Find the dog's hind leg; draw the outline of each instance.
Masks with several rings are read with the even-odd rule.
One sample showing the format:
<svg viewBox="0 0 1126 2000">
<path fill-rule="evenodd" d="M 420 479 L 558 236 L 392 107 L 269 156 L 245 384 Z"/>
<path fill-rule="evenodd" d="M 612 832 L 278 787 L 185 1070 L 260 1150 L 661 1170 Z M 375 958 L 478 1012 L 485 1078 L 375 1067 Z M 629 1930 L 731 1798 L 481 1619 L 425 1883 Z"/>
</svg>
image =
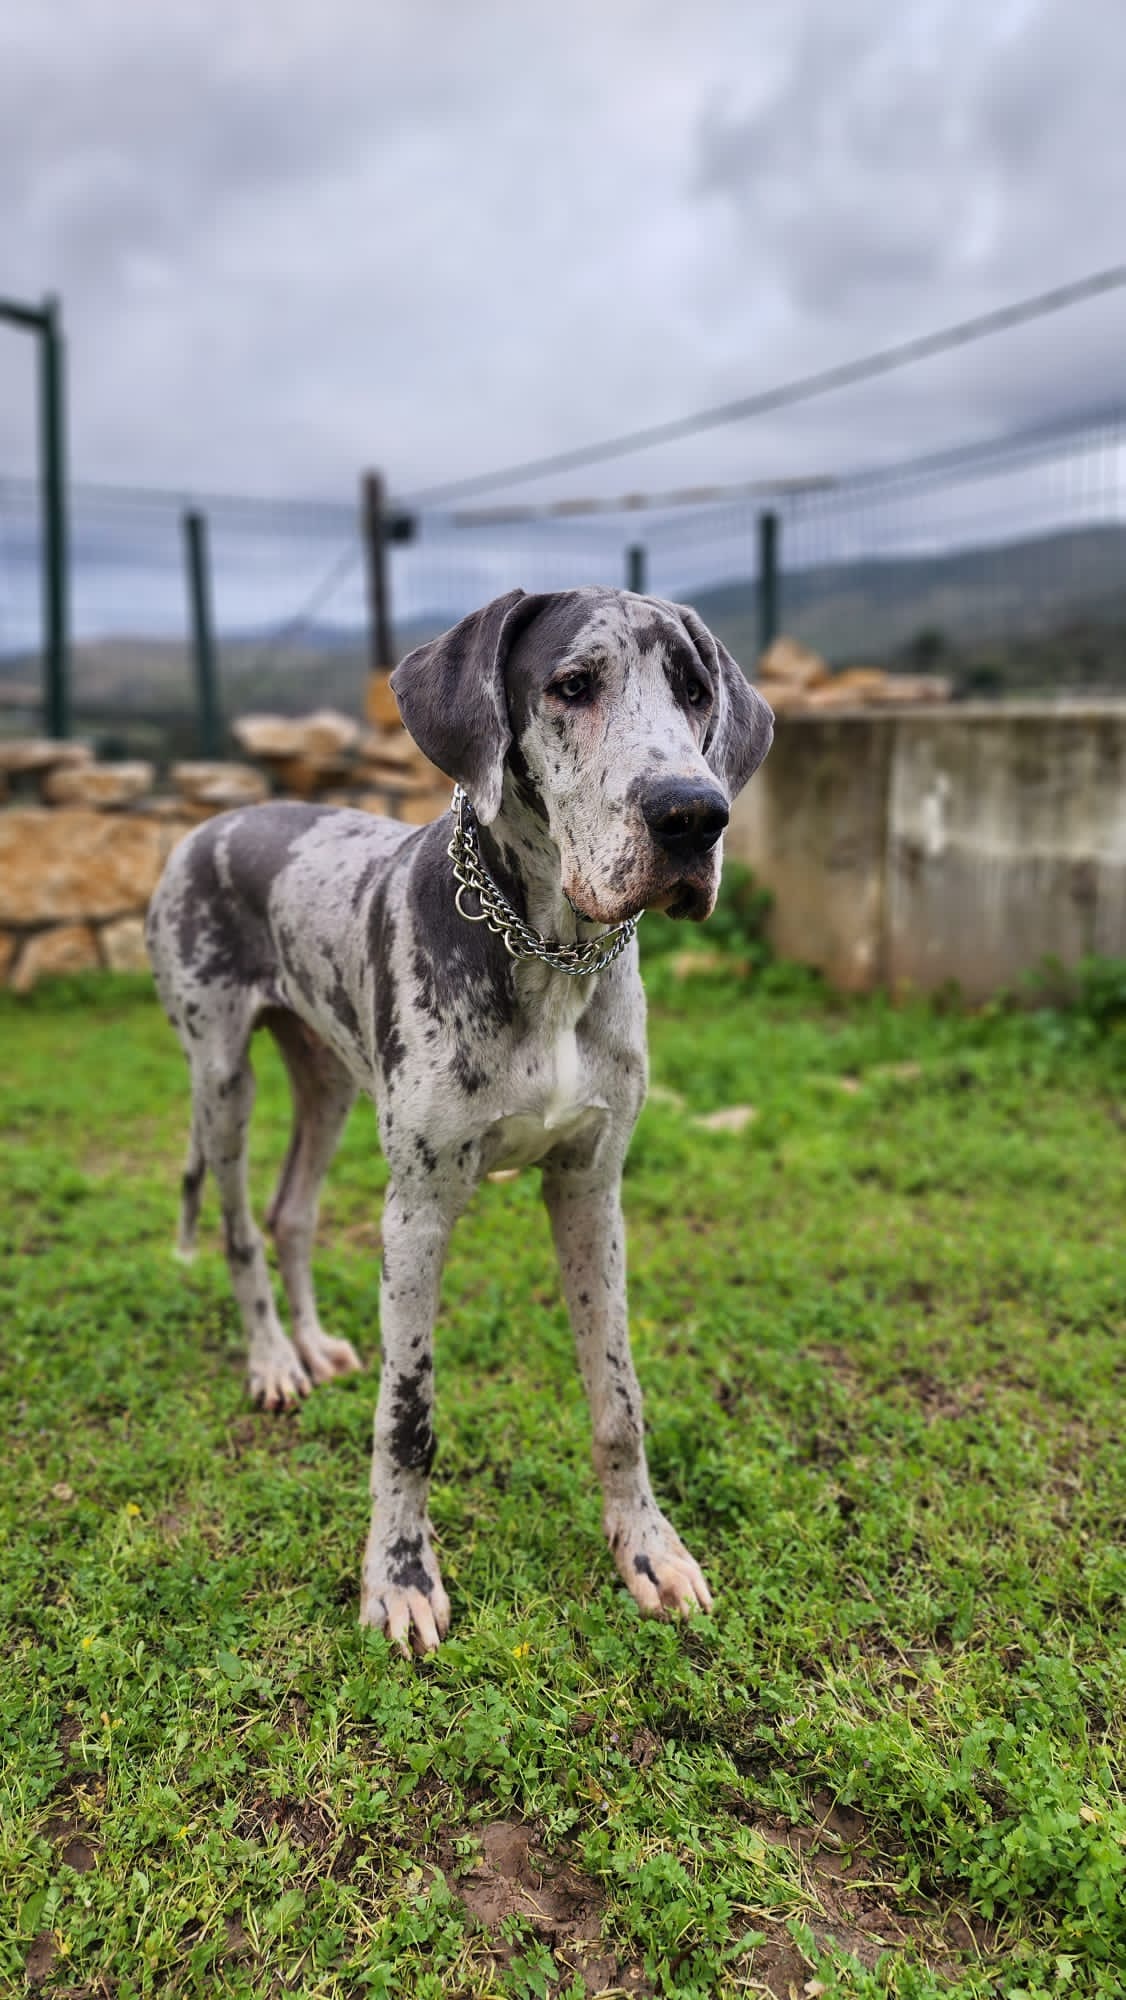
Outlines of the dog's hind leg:
<svg viewBox="0 0 1126 2000">
<path fill-rule="evenodd" d="M 249 1344 L 248 1377 L 251 1396 L 266 1409 L 284 1409 L 309 1392 L 312 1383 L 278 1316 L 260 1234 L 253 1221 L 248 1197 L 247 1142 L 255 1089 L 248 1053 L 249 1021 L 236 1033 L 226 1023 L 222 1032 L 194 1043 L 191 1053 L 194 1128 L 199 1132 L 206 1161 L 218 1184 L 226 1255 L 233 1288 Z"/>
<path fill-rule="evenodd" d="M 311 1262 L 320 1187 L 357 1094 L 355 1084 L 337 1058 L 297 1016 L 281 1009 L 272 1009 L 262 1018 L 277 1042 L 286 1065 L 293 1097 L 294 1121 L 289 1148 L 266 1219 L 276 1245 L 279 1264 L 290 1307 L 295 1344 L 312 1383 L 321 1383 L 363 1366 L 349 1341 L 328 1336 L 320 1325 L 312 1279 Z"/>
<path fill-rule="evenodd" d="M 192 1122 L 187 1155 L 181 1181 L 181 1206 L 175 1253 L 182 1262 L 189 1263 L 194 1259 L 196 1234 L 206 1170 L 206 1161 L 199 1122 L 193 1105 Z"/>
</svg>

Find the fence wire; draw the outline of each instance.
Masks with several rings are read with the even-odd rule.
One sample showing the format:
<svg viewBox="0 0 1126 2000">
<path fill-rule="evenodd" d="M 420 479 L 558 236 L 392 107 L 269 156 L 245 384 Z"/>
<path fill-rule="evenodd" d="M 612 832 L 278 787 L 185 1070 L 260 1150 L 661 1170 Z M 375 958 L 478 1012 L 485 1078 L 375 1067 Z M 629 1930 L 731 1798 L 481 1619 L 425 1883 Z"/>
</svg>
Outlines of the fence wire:
<svg viewBox="0 0 1126 2000">
<path fill-rule="evenodd" d="M 945 664 L 972 690 L 1091 681 L 1126 686 L 1126 415 L 1106 409 L 977 444 L 798 487 L 719 493 L 687 504 L 607 505 L 587 514 L 529 509 L 421 512 L 411 542 L 391 544 L 387 554 L 396 649 L 400 653 L 508 587 L 542 590 L 625 582 L 627 549 L 642 547 L 649 591 L 693 604 L 751 670 L 759 650 L 758 522 L 766 506 L 778 517 L 780 627 L 824 652 L 832 663 Z M 70 493 L 74 726 L 108 744 L 172 755 L 194 747 L 197 727 L 181 520 L 190 506 L 207 516 L 223 709 L 227 718 L 260 706 L 295 712 L 326 703 L 360 713 L 367 660 L 366 573 L 357 506 L 144 491 L 76 484 Z M 0 731 L 28 725 L 38 710 L 41 683 L 40 526 L 38 489 L 25 478 L 0 481 Z"/>
</svg>

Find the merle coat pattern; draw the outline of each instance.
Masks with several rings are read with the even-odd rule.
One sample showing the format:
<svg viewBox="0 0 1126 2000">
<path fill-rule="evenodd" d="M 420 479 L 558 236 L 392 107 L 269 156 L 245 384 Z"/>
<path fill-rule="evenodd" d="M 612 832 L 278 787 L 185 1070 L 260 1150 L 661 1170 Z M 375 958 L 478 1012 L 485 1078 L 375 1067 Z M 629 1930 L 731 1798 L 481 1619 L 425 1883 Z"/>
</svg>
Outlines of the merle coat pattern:
<svg viewBox="0 0 1126 2000">
<path fill-rule="evenodd" d="M 372 1523 L 363 1564 L 361 1616 L 404 1650 L 431 1651 L 448 1630 L 449 1612 L 426 1517 L 434 1452 L 432 1338 L 447 1240 L 476 1183 L 491 1170 L 539 1164 L 591 1415 L 607 1537 L 621 1576 L 643 1612 L 660 1616 L 711 1607 L 706 1581 L 653 1497 L 644 1456 L 641 1396 L 628 1341 L 620 1170 L 646 1086 L 645 1010 L 634 942 L 608 970 L 580 978 L 509 954 L 502 939 L 458 913 L 449 855 L 451 815 L 418 830 L 349 810 L 281 802 L 232 811 L 201 826 L 174 850 L 150 909 L 147 939 L 161 997 L 191 1066 L 192 1112 L 178 1248 L 191 1254 L 205 1170 L 217 1180 L 230 1277 L 248 1338 L 250 1394 L 274 1411 L 361 1364 L 352 1346 L 321 1328 L 309 1269 L 320 1184 L 357 1093 L 371 1096 L 392 1178 L 384 1212 L 380 1383 L 374 1430 Z M 693 611 L 648 597 L 595 587 L 543 596 L 512 591 L 401 662 L 393 681 L 406 724 L 428 757 L 464 786 L 479 818 L 484 862 L 512 904 L 545 937 L 572 943 L 649 907 L 701 921 L 713 908 L 729 803 L 767 752 L 771 713 Z M 268 1217 L 291 1314 L 291 1338 L 282 1328 L 247 1194 L 247 1136 L 254 1091 L 248 1043 L 259 1025 L 276 1036 L 292 1083 L 295 1124 Z"/>
</svg>

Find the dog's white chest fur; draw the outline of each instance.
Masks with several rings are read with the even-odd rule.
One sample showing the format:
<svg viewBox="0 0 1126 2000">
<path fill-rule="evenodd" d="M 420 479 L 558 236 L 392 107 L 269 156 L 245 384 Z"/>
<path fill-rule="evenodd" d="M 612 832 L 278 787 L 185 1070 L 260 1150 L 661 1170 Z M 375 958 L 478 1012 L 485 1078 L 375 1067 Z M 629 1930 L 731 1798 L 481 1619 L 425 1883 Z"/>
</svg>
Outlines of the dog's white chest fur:
<svg viewBox="0 0 1126 2000">
<path fill-rule="evenodd" d="M 548 983 L 540 1003 L 551 1032 L 537 1037 L 538 1059 L 531 1076 L 513 1078 L 513 1097 L 523 1100 L 490 1128 L 484 1140 L 483 1161 L 487 1171 L 509 1170 L 535 1164 L 562 1141 L 571 1139 L 606 1116 L 606 1105 L 592 1093 L 584 1078 L 577 1032 L 578 1022 L 593 995 L 597 974 L 580 980 L 536 968 L 537 975 Z"/>
</svg>

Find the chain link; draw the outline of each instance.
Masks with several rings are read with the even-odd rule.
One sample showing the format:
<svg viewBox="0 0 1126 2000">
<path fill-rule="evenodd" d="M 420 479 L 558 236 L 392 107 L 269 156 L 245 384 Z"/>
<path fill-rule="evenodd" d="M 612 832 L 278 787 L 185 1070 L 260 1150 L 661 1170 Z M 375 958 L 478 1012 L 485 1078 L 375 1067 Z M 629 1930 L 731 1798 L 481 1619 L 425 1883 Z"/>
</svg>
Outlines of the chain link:
<svg viewBox="0 0 1126 2000">
<path fill-rule="evenodd" d="M 513 959 L 533 958 L 573 977 L 601 971 L 619 956 L 635 935 L 637 919 L 631 917 L 584 944 L 570 945 L 546 939 L 520 918 L 485 868 L 479 850 L 476 814 L 462 787 L 456 786 L 453 799 L 454 831 L 447 849 L 458 886 L 454 897 L 459 914 L 469 922 L 485 922 L 491 932 L 500 936 Z M 475 894 L 481 907 L 476 915 L 465 908 L 462 899 L 467 890 Z"/>
</svg>

